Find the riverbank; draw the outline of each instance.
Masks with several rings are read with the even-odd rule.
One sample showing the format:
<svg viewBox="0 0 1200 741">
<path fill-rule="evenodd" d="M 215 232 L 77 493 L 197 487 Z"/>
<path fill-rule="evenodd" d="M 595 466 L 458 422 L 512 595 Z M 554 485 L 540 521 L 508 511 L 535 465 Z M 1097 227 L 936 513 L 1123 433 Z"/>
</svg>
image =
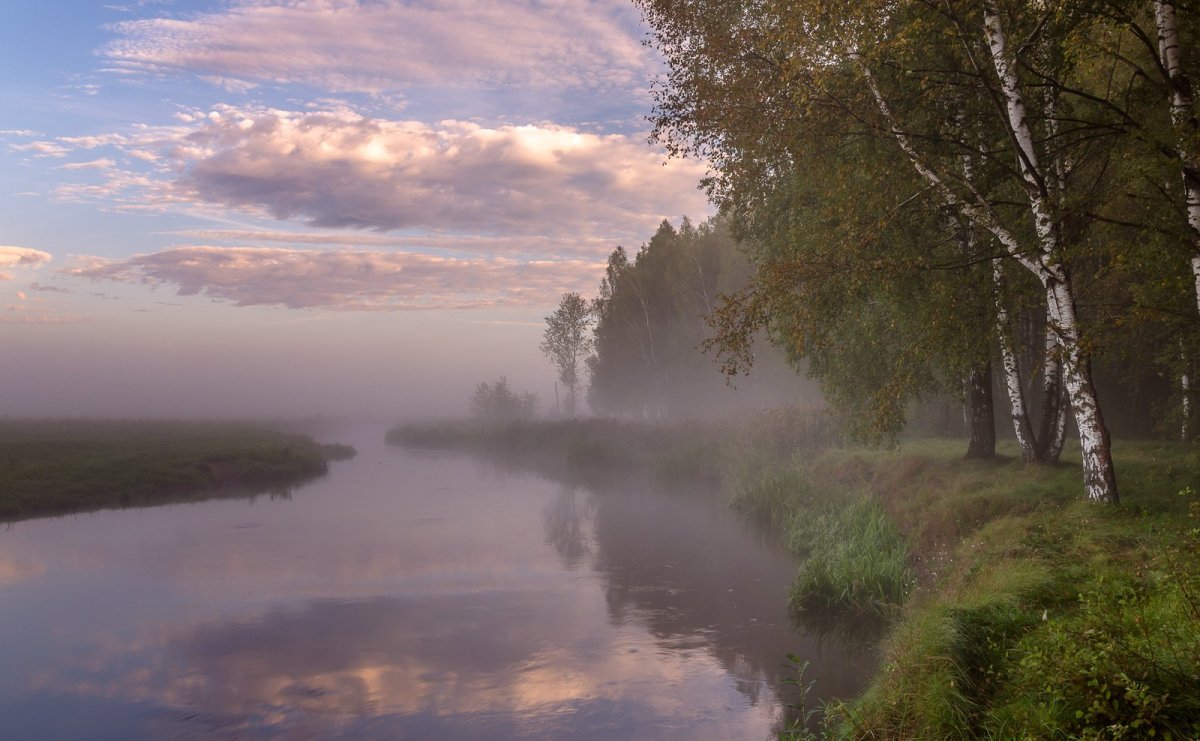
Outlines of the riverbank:
<svg viewBox="0 0 1200 741">
<path fill-rule="evenodd" d="M 327 471 L 328 461 L 353 456 L 354 450 L 345 446 L 321 445 L 309 438 L 249 424 L 234 423 L 86 420 L 0 420 L 0 522 L 104 509 L 145 506 L 218 497 L 249 496 L 269 490 L 279 490 Z"/>
<path fill-rule="evenodd" d="M 1004 445 L 996 462 L 965 461 L 961 441 L 918 440 L 889 451 L 830 446 L 813 439 L 794 456 L 765 445 L 771 426 L 759 420 L 745 425 L 676 431 L 660 428 L 612 428 L 610 422 L 546 423 L 515 435 L 473 432 L 471 445 L 493 449 L 537 440 L 566 459 L 566 451 L 604 449 L 608 466 L 643 466 L 678 478 L 690 464 L 695 474 L 720 477 L 737 508 L 774 528 L 802 560 L 792 599 L 796 609 L 871 612 L 892 622 L 880 672 L 862 697 L 828 708 L 826 733 L 833 737 L 876 738 L 1146 737 L 1197 737 L 1200 733 L 1200 501 L 1195 451 L 1166 442 L 1118 441 L 1114 447 L 1124 504 L 1116 508 L 1083 502 L 1077 452 L 1067 449 L 1060 466 L 1028 466 Z M 787 736 L 811 738 L 811 729 L 796 728 Z M 589 433 L 575 439 L 573 424 Z"/>
</svg>

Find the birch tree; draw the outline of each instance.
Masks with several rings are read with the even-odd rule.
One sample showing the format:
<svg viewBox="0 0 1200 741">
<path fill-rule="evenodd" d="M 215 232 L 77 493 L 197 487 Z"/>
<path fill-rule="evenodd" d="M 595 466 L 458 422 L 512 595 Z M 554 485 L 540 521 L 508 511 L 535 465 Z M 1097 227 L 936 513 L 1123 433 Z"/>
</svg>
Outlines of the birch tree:
<svg viewBox="0 0 1200 741">
<path fill-rule="evenodd" d="M 550 315 L 545 317 L 546 325 L 541 346 L 541 350 L 556 368 L 559 380 L 567 389 L 566 415 L 573 418 L 576 413 L 577 390 L 581 381 L 587 358 L 592 348 L 593 342 L 590 331 L 593 319 L 588 302 L 577 293 L 570 292 L 562 295 L 558 308 Z"/>
<path fill-rule="evenodd" d="M 1089 500 L 1115 502 L 1117 495 L 1108 438 L 1091 375 L 1091 358 L 1079 316 L 1069 256 L 1084 244 L 1078 234 L 1064 235 L 1068 218 L 1086 211 L 1066 209 L 1053 181 L 1058 166 L 1067 164 L 1064 146 L 1034 132 L 1029 111 L 1031 105 L 1003 19 L 995 3 L 862 3 L 839 5 L 799 2 L 729 4 L 679 1 L 643 3 L 671 65 L 671 76 L 659 97 L 658 133 L 682 153 L 701 155 L 715 163 L 709 191 L 721 204 L 757 219 L 782 174 L 804 165 L 797 160 L 813 153 L 805 139 L 815 127 L 838 142 L 856 134 L 889 137 L 922 182 L 935 207 L 951 209 L 973 229 L 991 235 L 1004 259 L 1022 267 L 1042 288 L 1053 345 L 1049 358 L 1060 361 L 1083 451 L 1084 489 Z M 977 150 L 945 124 L 947 110 L 938 110 L 939 99 L 966 95 L 973 115 L 992 132 Z M 987 168 L 976 183 L 960 176 L 951 165 L 965 150 L 978 152 Z M 1098 148 L 1086 134 L 1074 131 L 1063 137 L 1078 153 L 1095 155 Z M 942 124 L 929 120 L 924 131 L 896 113 L 894 103 L 904 99 L 909 115 L 942 117 Z M 1024 48 L 1038 50 L 1041 44 L 1062 39 L 1031 25 Z M 1057 415 L 1051 415 L 1044 445 L 1053 450 L 1060 425 Z M 889 95 L 877 79 L 876 64 L 886 71 L 897 96 Z M 1042 29 L 1061 20 L 1047 10 L 1040 21 Z M 1046 399 L 1056 400 L 1049 372 Z M 1020 6 L 1029 17 L 1042 7 Z M 908 65 L 894 55 L 911 54 Z"/>
</svg>

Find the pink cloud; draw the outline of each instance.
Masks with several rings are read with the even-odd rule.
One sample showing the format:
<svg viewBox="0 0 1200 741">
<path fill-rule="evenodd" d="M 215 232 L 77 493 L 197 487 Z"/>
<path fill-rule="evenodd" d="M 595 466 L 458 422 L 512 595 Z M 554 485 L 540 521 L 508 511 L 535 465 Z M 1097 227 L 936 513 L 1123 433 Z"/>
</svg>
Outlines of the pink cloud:
<svg viewBox="0 0 1200 741">
<path fill-rule="evenodd" d="M 216 12 L 117 23 L 112 27 L 121 37 L 102 50 L 117 72 L 202 75 L 229 89 L 257 81 L 310 84 L 335 92 L 386 92 L 412 86 L 443 86 L 526 87 L 544 89 L 644 88 L 656 57 L 639 40 L 639 20 L 633 5 L 602 0 L 559 0 L 552 4 L 514 0 L 433 0 L 360 2 L 356 0 L 244 0 Z"/>
<path fill-rule="evenodd" d="M 34 267 L 51 260 L 52 256 L 48 253 L 30 248 L 0 245 L 0 269 Z M 13 277 L 11 273 L 0 270 L 0 280 L 9 280 Z"/>
<path fill-rule="evenodd" d="M 24 152 L 30 152 L 35 157 L 63 157 L 68 153 L 68 148 L 59 143 L 50 141 L 35 141 L 27 144 L 15 145 L 9 145 L 13 151 Z"/>
<path fill-rule="evenodd" d="M 90 321 L 90 317 L 60 311 L 44 298 L 40 297 L 31 297 L 23 291 L 16 291 L 16 302 L 0 306 L 0 325 L 35 325 L 58 324 L 72 324 Z"/>
<path fill-rule="evenodd" d="M 59 166 L 59 169 L 68 170 L 84 170 L 89 169 L 104 170 L 114 167 L 116 164 L 114 160 L 106 158 L 101 158 L 89 161 L 69 163 Z"/>
<path fill-rule="evenodd" d="M 373 311 L 448 308 L 486 308 L 550 304 L 564 291 L 590 290 L 604 269 L 601 263 L 577 260 L 525 261 L 504 258 L 468 259 L 365 250 L 301 250 L 285 248 L 190 246 L 114 261 L 86 258 L 62 272 L 76 277 L 175 286 L 179 295 L 204 295 L 243 306 L 276 305 L 292 308 L 320 308 Z"/>
<path fill-rule="evenodd" d="M 601 135 L 555 125 L 486 127 L 458 120 L 435 123 L 367 117 L 349 109 L 301 112 L 222 106 L 207 113 L 186 114 L 184 125 L 70 142 L 76 146 L 158 151 L 170 171 L 146 175 L 107 169 L 104 183 L 59 186 L 61 198 L 110 200 L 124 207 L 141 209 L 182 204 L 212 204 L 321 227 L 525 237 L 636 242 L 646 238 L 662 218 L 705 214 L 708 205 L 696 187 L 705 170 L 701 163 L 670 159 L 648 147 L 640 136 Z"/>
</svg>

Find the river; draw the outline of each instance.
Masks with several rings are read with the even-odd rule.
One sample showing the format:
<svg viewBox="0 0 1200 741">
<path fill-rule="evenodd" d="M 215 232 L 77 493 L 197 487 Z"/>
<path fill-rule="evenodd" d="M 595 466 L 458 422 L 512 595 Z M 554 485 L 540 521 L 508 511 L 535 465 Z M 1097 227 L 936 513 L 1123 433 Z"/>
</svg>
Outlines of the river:
<svg viewBox="0 0 1200 741">
<path fill-rule="evenodd" d="M 217 500 L 20 522 L 0 530 L 0 739 L 260 738 L 505 739 L 766 739 L 797 697 L 784 666 L 788 650 L 811 662 L 805 678 L 817 682 L 808 699 L 856 694 L 877 660 L 868 645 L 794 624 L 785 605 L 796 565 L 791 556 L 709 494 L 629 481 L 590 487 L 558 482 L 463 455 L 387 447 L 380 427 L 359 426 L 331 436 L 359 449 L 355 460 L 333 463 L 329 475 L 297 487 L 288 496 Z"/>
</svg>

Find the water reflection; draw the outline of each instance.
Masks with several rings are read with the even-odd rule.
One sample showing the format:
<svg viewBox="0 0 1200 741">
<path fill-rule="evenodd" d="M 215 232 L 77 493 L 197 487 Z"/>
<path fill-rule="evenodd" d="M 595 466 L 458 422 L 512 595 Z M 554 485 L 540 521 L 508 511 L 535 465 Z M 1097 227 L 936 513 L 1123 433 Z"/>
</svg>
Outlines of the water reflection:
<svg viewBox="0 0 1200 741">
<path fill-rule="evenodd" d="M 506 476 L 462 458 L 374 448 L 363 438 L 357 460 L 335 466 L 329 478 L 297 490 L 292 500 L 224 501 L 161 509 L 116 512 L 24 523 L 0 535 L 0 632 L 21 639 L 0 642 L 0 738 L 260 737 L 603 738 L 766 738 L 787 700 L 779 677 L 783 651 L 808 652 L 826 694 L 855 691 L 865 655 L 797 634 L 787 618 L 784 594 L 795 568 L 788 556 L 762 543 L 725 509 L 629 482 L 608 487 L 565 485 L 510 472 Z"/>
<path fill-rule="evenodd" d="M 764 696 L 796 702 L 795 689 L 785 685 L 784 653 L 793 652 L 813 662 L 808 678 L 818 680 L 809 701 L 854 695 L 861 687 L 867 670 L 875 664 L 874 650 L 882 625 L 864 625 L 844 618 L 827 621 L 814 614 L 815 625 L 799 624 L 786 612 L 787 588 L 795 574 L 795 562 L 780 549 L 768 547 L 749 530 L 751 525 L 735 520 L 719 500 L 690 490 L 664 496 L 662 483 L 629 480 L 607 486 L 595 485 L 585 507 L 593 533 L 579 538 L 595 542 L 594 570 L 602 577 L 610 619 L 615 623 L 637 622 L 645 626 L 661 646 L 670 651 L 704 650 L 738 681 L 737 687 L 753 705 Z M 581 518 L 572 528 L 584 529 Z"/>
<path fill-rule="evenodd" d="M 546 542 L 554 547 L 562 560 L 564 568 L 571 571 L 576 570 L 591 553 L 591 538 L 585 527 L 592 518 L 593 514 L 589 499 L 585 498 L 576 486 L 564 485 L 545 509 Z"/>
</svg>

